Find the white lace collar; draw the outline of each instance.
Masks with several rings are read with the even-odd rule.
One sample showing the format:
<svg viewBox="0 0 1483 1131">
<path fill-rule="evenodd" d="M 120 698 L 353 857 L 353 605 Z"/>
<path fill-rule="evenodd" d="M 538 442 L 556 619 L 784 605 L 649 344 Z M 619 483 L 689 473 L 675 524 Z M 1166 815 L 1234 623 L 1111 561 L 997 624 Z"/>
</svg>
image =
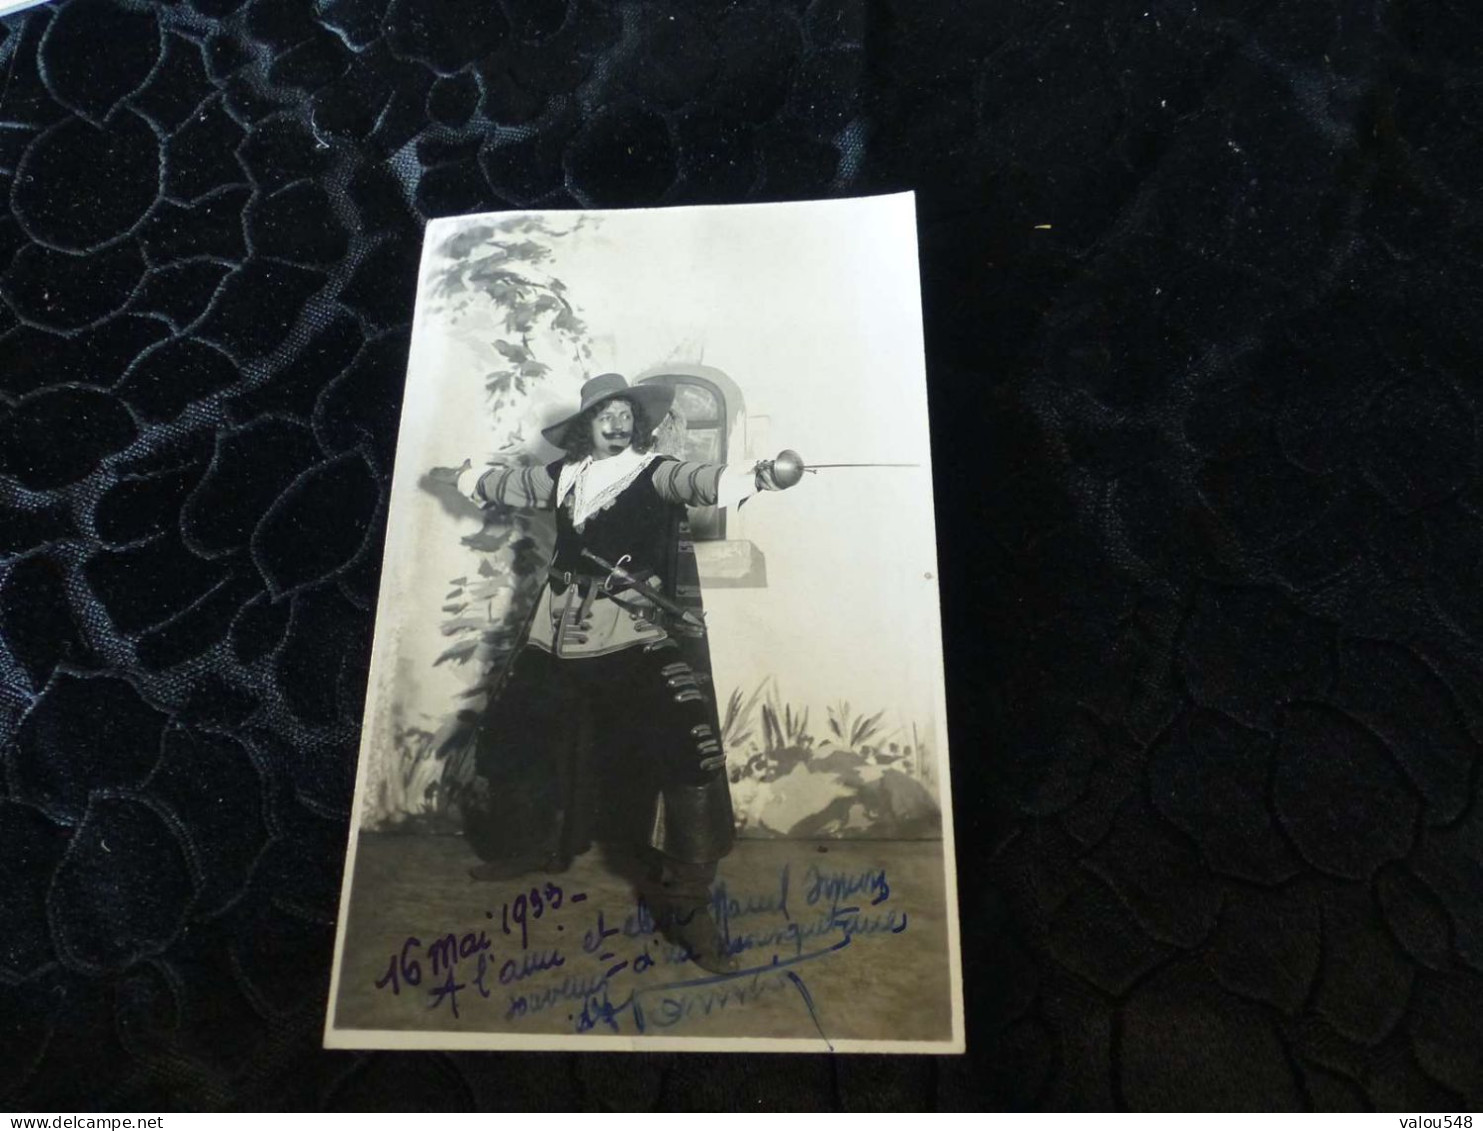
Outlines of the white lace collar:
<svg viewBox="0 0 1483 1131">
<path fill-rule="evenodd" d="M 589 517 L 611 506 L 618 496 L 659 454 L 655 452 L 641 453 L 629 448 L 617 455 L 601 460 L 593 460 L 590 455 L 579 462 L 563 464 L 558 478 L 557 507 L 564 505 L 568 496 L 572 496 L 572 518 L 575 528 L 580 531 Z"/>
</svg>

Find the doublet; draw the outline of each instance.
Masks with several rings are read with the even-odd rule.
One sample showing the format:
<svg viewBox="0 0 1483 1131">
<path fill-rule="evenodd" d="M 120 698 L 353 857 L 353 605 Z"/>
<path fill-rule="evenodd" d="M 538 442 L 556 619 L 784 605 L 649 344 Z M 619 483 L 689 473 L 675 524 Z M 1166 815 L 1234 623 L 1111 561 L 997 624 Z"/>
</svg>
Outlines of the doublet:
<svg viewBox="0 0 1483 1131">
<path fill-rule="evenodd" d="M 645 844 L 676 860 L 693 864 L 717 860 L 729 851 L 734 833 L 729 791 L 704 632 L 644 599 L 651 590 L 699 612 L 699 589 L 686 520 L 686 505 L 715 505 L 725 467 L 637 455 L 602 470 L 601 489 L 585 493 L 570 464 L 480 476 L 486 501 L 535 503 L 555 510 L 556 545 L 536 608 L 505 677 L 490 697 L 476 754 L 479 771 L 511 806 L 499 828 L 469 830 L 480 855 L 498 855 L 502 841 L 537 842 L 557 856 L 571 857 L 596 839 Z M 582 551 L 622 568 L 627 577 L 618 579 Z"/>
<path fill-rule="evenodd" d="M 643 598 L 643 588 L 656 588 L 670 596 L 678 546 L 673 532 L 683 520 L 683 509 L 660 498 L 651 481 L 655 461 L 644 461 L 630 480 L 579 524 L 575 489 L 556 505 L 557 542 L 549 570 L 549 583 L 541 594 L 526 643 L 564 659 L 578 659 L 608 654 L 661 641 L 669 635 L 662 613 Z M 643 583 L 639 588 L 613 584 L 596 560 L 584 556 L 583 551 L 622 567 L 626 574 Z M 560 464 L 547 469 L 559 482 Z"/>
</svg>

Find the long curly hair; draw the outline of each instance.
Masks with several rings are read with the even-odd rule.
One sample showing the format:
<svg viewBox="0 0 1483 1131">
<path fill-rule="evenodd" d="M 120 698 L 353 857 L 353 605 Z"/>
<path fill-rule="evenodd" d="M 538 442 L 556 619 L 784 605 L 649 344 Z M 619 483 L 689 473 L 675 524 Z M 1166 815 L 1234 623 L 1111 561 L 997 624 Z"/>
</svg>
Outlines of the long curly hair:
<svg viewBox="0 0 1483 1131">
<path fill-rule="evenodd" d="M 621 402 L 629 406 L 633 415 L 634 425 L 630 447 L 641 453 L 649 451 L 654 445 L 654 430 L 658 422 L 650 420 L 649 415 L 638 401 L 622 396 L 617 396 L 593 405 L 570 423 L 562 436 L 562 445 L 567 462 L 578 462 L 592 453 L 593 445 L 591 424 L 596 415 L 610 404 Z"/>
</svg>

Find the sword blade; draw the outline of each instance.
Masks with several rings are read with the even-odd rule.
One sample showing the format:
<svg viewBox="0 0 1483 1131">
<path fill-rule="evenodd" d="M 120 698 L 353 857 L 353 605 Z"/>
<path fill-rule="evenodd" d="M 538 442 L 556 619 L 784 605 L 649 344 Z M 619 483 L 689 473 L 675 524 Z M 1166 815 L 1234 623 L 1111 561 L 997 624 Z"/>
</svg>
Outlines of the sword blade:
<svg viewBox="0 0 1483 1131">
<path fill-rule="evenodd" d="M 806 469 L 835 468 L 863 468 L 867 467 L 910 468 L 917 468 L 923 466 L 918 463 L 810 463 L 806 465 Z"/>
</svg>

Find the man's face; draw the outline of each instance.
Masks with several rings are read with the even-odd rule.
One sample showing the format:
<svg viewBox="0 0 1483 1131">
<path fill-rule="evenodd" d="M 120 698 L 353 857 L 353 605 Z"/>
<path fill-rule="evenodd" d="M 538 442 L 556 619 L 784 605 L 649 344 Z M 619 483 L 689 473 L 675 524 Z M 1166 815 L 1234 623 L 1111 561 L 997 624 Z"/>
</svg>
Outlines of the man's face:
<svg viewBox="0 0 1483 1131">
<path fill-rule="evenodd" d="M 600 460 L 619 454 L 630 446 L 633 438 L 634 418 L 631 405 L 625 400 L 615 400 L 604 405 L 592 421 L 592 458 Z"/>
</svg>

